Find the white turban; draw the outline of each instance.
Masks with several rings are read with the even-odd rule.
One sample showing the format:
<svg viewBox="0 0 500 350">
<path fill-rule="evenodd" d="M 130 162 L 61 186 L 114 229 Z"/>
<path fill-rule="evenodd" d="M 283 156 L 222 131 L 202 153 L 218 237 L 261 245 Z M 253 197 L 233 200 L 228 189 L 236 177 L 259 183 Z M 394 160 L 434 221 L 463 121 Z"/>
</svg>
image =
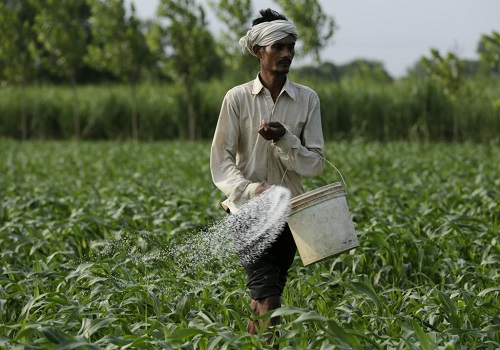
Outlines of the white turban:
<svg viewBox="0 0 500 350">
<path fill-rule="evenodd" d="M 246 35 L 239 39 L 239 43 L 242 47 L 242 51 L 248 50 L 252 55 L 257 56 L 253 51 L 253 47 L 256 45 L 261 46 L 267 46 L 276 41 L 284 38 L 289 35 L 291 35 L 297 40 L 298 36 L 298 32 L 295 26 L 290 22 L 286 20 L 272 20 L 274 21 L 260 23 L 254 26 L 248 31 Z"/>
</svg>

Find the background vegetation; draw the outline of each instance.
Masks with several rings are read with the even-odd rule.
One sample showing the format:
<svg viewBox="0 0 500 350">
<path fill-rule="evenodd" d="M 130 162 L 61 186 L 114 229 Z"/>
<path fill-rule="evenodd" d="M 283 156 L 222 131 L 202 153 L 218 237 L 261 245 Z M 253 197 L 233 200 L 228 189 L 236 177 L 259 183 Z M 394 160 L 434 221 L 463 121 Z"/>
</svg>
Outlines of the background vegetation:
<svg viewBox="0 0 500 350">
<path fill-rule="evenodd" d="M 414 141 L 462 141 L 498 143 L 500 139 L 500 84 L 489 84 L 485 81 L 473 80 L 465 81 L 457 95 L 451 98 L 433 81 L 426 79 L 405 80 L 389 84 L 360 79 L 344 79 L 338 83 L 309 79 L 302 79 L 306 84 L 309 80 L 321 98 L 324 136 L 329 140 L 349 140 L 360 138 L 369 141 L 409 140 Z M 3 117 L 0 126 L 0 135 L 16 138 L 22 137 L 19 125 L 19 98 L 25 98 L 24 111 L 27 124 L 27 137 L 35 139 L 66 139 L 74 137 L 74 126 L 71 119 L 73 99 L 72 91 L 63 86 L 44 85 L 25 88 L 25 97 L 19 96 L 19 90 L 14 88 L 3 88 L 0 97 L 0 113 Z M 79 87 L 79 115 L 81 128 L 80 137 L 86 140 L 131 139 L 131 130 L 129 88 L 120 84 Z M 147 83 L 136 86 L 137 106 L 137 137 L 142 140 L 189 139 L 186 105 L 188 97 L 174 85 Z M 193 110 L 197 116 L 195 135 L 197 139 L 210 139 L 213 135 L 222 99 L 231 82 L 213 81 L 198 84 L 192 94 Z"/>
<path fill-rule="evenodd" d="M 237 43 L 255 15 L 251 10 L 251 1 L 209 1 L 210 8 L 226 28 L 217 36 L 210 32 L 205 13 L 206 9 L 194 0 L 161 0 L 154 19 L 142 21 L 137 18 L 133 6 L 126 9 L 122 0 L 49 0 L 46 4 L 33 0 L 5 0 L 0 3 L 0 24 L 3 34 L 0 40 L 0 136 L 19 139 L 130 139 L 153 140 L 176 139 L 208 139 L 212 136 L 221 102 L 227 89 L 255 77 L 259 65 L 252 56 L 242 54 Z M 399 140 L 499 142 L 499 65 L 500 37 L 497 32 L 487 33 L 478 38 L 479 61 L 462 61 L 452 53 L 443 53 L 433 50 L 409 70 L 406 77 L 394 81 L 380 62 L 359 60 L 340 66 L 321 61 L 320 52 L 336 32 L 334 17 L 324 15 L 317 0 L 307 0 L 304 7 L 301 1 L 274 1 L 298 27 L 303 41 L 296 52 L 300 56 L 312 55 L 316 63 L 310 66 L 294 67 L 290 79 L 312 86 L 322 99 L 322 115 L 326 139 L 331 140 L 360 138 L 380 141 Z"/>
</svg>

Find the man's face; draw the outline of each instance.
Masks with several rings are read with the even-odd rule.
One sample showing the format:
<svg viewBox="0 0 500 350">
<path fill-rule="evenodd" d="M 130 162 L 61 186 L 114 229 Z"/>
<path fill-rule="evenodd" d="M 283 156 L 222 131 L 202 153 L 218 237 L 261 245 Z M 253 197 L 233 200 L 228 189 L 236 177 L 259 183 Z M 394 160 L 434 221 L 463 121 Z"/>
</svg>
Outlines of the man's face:
<svg viewBox="0 0 500 350">
<path fill-rule="evenodd" d="M 261 69 L 273 74 L 286 74 L 289 72 L 290 66 L 294 57 L 295 40 L 292 35 L 288 35 L 288 36 L 265 47 L 258 47 L 258 56 L 260 60 Z"/>
</svg>

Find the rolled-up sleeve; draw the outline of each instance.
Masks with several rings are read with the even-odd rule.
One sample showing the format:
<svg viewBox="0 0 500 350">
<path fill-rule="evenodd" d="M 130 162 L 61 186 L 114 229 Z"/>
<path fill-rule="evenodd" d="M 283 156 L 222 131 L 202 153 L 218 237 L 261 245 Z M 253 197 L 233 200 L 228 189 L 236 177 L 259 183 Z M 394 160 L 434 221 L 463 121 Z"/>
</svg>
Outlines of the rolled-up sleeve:
<svg viewBox="0 0 500 350">
<path fill-rule="evenodd" d="M 240 170 L 236 167 L 236 155 L 238 147 L 239 127 L 238 107 L 234 97 L 228 93 L 224 98 L 211 147 L 210 164 L 211 173 L 214 184 L 226 195 L 230 203 L 235 203 L 242 202 L 254 196 L 258 183 L 253 183 L 245 178 Z"/>
</svg>

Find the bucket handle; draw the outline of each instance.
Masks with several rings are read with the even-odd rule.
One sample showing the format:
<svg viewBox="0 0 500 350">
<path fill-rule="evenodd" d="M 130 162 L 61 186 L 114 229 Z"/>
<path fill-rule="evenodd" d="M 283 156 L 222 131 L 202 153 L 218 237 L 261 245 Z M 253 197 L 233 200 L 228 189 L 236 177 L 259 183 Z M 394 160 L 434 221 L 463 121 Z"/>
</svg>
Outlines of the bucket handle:
<svg viewBox="0 0 500 350">
<path fill-rule="evenodd" d="M 347 191 L 347 186 L 344 178 L 341 172 L 330 162 L 326 159 L 324 157 L 320 156 L 320 158 L 321 158 L 336 170 L 338 174 L 339 174 L 344 185 L 344 187 Z"/>
<path fill-rule="evenodd" d="M 322 159 L 335 169 L 340 176 L 344 185 L 345 190 L 347 190 L 347 186 L 344 178 L 341 172 L 330 162 L 325 158 L 320 155 L 318 156 Z M 281 181 L 281 185 L 282 185 L 288 168 L 286 168 Z"/>
</svg>

